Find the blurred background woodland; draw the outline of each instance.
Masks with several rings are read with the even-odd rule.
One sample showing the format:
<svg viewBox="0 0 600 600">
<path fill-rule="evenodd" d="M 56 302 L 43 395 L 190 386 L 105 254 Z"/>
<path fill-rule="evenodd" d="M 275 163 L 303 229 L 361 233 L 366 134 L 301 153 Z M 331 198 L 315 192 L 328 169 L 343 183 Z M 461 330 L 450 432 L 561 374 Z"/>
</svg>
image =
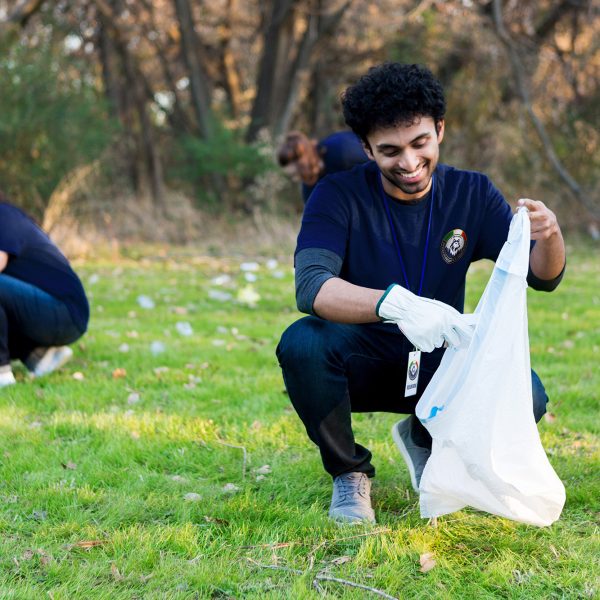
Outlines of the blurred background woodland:
<svg viewBox="0 0 600 600">
<path fill-rule="evenodd" d="M 428 64 L 446 88 L 448 103 L 446 137 L 442 147 L 442 160 L 455 166 L 487 172 L 511 203 L 522 196 L 543 200 L 559 214 L 563 227 L 599 238 L 600 207 L 600 4 L 589 0 L 24 0 L 0 0 L 0 187 L 11 201 L 25 208 L 58 237 L 80 232 L 82 239 L 131 239 L 180 243 L 196 241 L 214 220 L 260 224 L 268 217 L 287 219 L 296 228 L 303 205 L 297 185 L 287 180 L 275 162 L 274 150 L 286 131 L 297 128 L 316 138 L 344 128 L 338 95 L 371 66 L 386 60 Z"/>
</svg>

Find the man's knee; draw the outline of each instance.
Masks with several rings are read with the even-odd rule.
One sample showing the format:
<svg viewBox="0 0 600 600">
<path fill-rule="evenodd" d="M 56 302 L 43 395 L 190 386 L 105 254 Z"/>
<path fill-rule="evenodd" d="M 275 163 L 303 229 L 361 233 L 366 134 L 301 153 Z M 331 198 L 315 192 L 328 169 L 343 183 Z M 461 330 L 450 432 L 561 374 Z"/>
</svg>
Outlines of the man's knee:
<svg viewBox="0 0 600 600">
<path fill-rule="evenodd" d="M 327 322 L 321 320 L 315 317 L 305 317 L 295 322 L 285 330 L 277 347 L 276 352 L 281 368 L 284 368 L 289 365 L 303 365 L 312 358 L 317 356 L 321 356 L 326 345 L 326 341 L 327 335 L 325 331 Z"/>
<path fill-rule="evenodd" d="M 536 372 L 532 370 L 531 372 L 532 380 L 533 410 L 536 423 L 540 421 L 540 420 L 546 412 L 546 407 L 548 399 L 544 386 Z"/>
</svg>

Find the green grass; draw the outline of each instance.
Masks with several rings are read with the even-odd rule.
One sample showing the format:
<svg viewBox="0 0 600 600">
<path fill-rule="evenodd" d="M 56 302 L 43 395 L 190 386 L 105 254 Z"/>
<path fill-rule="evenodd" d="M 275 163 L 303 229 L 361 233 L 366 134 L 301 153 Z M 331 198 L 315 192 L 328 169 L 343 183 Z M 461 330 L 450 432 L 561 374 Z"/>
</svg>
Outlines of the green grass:
<svg viewBox="0 0 600 600">
<path fill-rule="evenodd" d="M 379 524 L 376 528 L 337 527 L 325 517 L 332 485 L 285 394 L 274 350 L 282 330 L 296 318 L 291 261 L 285 258 L 275 270 L 267 268 L 264 256 L 253 287 L 262 295 L 256 307 L 209 298 L 210 289 L 236 293 L 246 285 L 239 259 L 196 258 L 190 251 L 78 265 L 91 297 L 92 319 L 89 332 L 75 347 L 75 359 L 59 372 L 33 382 L 17 367 L 18 385 L 0 391 L 0 598 L 319 598 L 313 579 L 320 573 L 372 587 L 399 598 L 599 598 L 599 563 L 600 470 L 598 465 L 600 326 L 600 266 L 596 248 L 579 246 L 571 254 L 567 275 L 559 290 L 551 294 L 528 292 L 532 364 L 547 386 L 554 418 L 540 423 L 543 443 L 568 492 L 563 517 L 552 527 L 540 529 L 469 510 L 440 518 L 436 529 L 420 518 L 417 497 L 410 488 L 408 474 L 388 434 L 394 414 L 356 415 L 356 436 L 373 450 L 378 470 L 372 493 Z M 337 582 L 319 580 L 325 598 L 376 598 L 375 594 Z M 469 277 L 467 306 L 473 308 L 488 278 L 490 265 L 477 265 Z M 437 565 L 427 573 L 419 572 L 419 555 L 432 551 Z M 141 308 L 136 300 L 143 293 L 157 304 L 153 310 Z M 230 274 L 231 283 L 219 287 L 210 281 L 221 274 Z M 176 322 L 189 322 L 193 336 L 180 335 Z M 152 354 L 151 343 L 162 342 L 165 352 Z M 191 492 L 200 496 L 196 501 L 184 498 Z"/>
</svg>

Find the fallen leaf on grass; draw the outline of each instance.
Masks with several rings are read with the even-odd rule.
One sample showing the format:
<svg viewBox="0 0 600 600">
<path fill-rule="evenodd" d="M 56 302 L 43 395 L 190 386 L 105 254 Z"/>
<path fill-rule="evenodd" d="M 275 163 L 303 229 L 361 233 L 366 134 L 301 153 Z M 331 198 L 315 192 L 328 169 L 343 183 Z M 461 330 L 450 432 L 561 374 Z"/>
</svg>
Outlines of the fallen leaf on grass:
<svg viewBox="0 0 600 600">
<path fill-rule="evenodd" d="M 433 557 L 433 553 L 427 553 L 421 554 L 419 560 L 421 567 L 419 572 L 426 573 L 432 569 L 436 566 L 436 562 Z"/>
<path fill-rule="evenodd" d="M 84 374 L 80 372 L 75 372 L 74 374 L 73 372 L 72 378 L 78 381 L 81 381 L 85 379 Z"/>
<path fill-rule="evenodd" d="M 117 368 L 113 370 L 112 375 L 113 379 L 124 378 L 127 374 L 126 369 L 122 368 Z"/>
<path fill-rule="evenodd" d="M 115 581 L 120 581 L 124 580 L 124 576 L 122 575 L 117 567 L 114 563 L 111 563 L 111 573 Z"/>
<path fill-rule="evenodd" d="M 123 343 L 119 346 L 118 350 L 122 353 L 126 353 L 129 352 L 130 349 L 129 344 L 125 343 Z"/>
<path fill-rule="evenodd" d="M 556 416 L 552 413 L 547 412 L 544 416 L 545 421 L 549 423 L 554 423 L 556 420 Z"/>
<path fill-rule="evenodd" d="M 70 461 L 63 463 L 61 461 L 61 465 L 64 469 L 69 470 L 76 470 L 77 468 L 77 464 Z"/>
<path fill-rule="evenodd" d="M 86 550 L 88 550 L 94 547 L 101 546 L 106 542 L 103 540 L 82 540 L 71 545 L 70 548 L 80 548 Z"/>
<path fill-rule="evenodd" d="M 35 554 L 34 550 L 30 549 L 26 549 L 23 553 L 21 557 L 21 560 L 31 560 Z"/>
</svg>

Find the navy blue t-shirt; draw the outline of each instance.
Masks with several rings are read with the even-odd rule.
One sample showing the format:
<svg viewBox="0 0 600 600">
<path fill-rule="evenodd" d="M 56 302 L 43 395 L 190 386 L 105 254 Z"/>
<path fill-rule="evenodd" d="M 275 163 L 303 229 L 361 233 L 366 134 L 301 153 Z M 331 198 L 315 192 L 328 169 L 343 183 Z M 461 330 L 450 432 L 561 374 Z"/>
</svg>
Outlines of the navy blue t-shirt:
<svg viewBox="0 0 600 600">
<path fill-rule="evenodd" d="M 350 169 L 359 164 L 363 164 L 369 160 L 358 137 L 352 131 L 342 131 L 330 135 L 320 141 L 317 146 L 317 150 L 322 158 L 324 164 L 324 168 L 321 177 L 334 173 Z M 316 184 L 312 186 L 308 186 L 303 183 L 302 188 L 303 197 L 305 204 Z"/>
<path fill-rule="evenodd" d="M 86 329 L 89 318 L 89 305 L 81 282 L 70 266 L 68 261 L 53 242 L 49 238 L 28 216 L 15 206 L 0 202 L 0 249 L 9 255 L 8 263 L 3 273 L 39 288 L 65 303 L 77 328 L 83 333 Z"/>
<path fill-rule="evenodd" d="M 441 164 L 435 170 L 434 198 L 431 194 L 416 203 L 403 203 L 387 197 L 393 224 L 408 278 L 410 290 L 417 294 L 420 282 L 430 209 L 432 218 L 422 292 L 421 296 L 440 300 L 463 312 L 466 274 L 470 263 L 483 258 L 496 259 L 507 237 L 512 214 L 511 208 L 486 175 L 460 170 Z M 400 264 L 378 180 L 380 173 L 376 163 L 370 162 L 342 173 L 330 175 L 318 183 L 306 206 L 295 252 L 310 248 L 327 249 L 342 258 L 341 278 L 356 285 L 376 289 L 385 289 L 394 282 L 407 287 Z"/>
</svg>

